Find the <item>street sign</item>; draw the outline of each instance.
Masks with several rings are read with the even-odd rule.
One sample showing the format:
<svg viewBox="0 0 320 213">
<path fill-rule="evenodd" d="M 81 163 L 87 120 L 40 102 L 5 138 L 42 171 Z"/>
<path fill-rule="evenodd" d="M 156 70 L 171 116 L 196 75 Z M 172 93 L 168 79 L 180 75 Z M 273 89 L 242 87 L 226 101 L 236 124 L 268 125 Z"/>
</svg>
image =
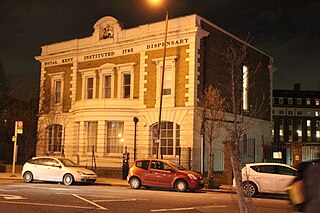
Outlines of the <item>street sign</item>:
<svg viewBox="0 0 320 213">
<path fill-rule="evenodd" d="M 16 126 L 17 128 L 16 132 L 17 130 L 17 134 L 23 134 L 23 121 L 16 121 Z"/>
</svg>

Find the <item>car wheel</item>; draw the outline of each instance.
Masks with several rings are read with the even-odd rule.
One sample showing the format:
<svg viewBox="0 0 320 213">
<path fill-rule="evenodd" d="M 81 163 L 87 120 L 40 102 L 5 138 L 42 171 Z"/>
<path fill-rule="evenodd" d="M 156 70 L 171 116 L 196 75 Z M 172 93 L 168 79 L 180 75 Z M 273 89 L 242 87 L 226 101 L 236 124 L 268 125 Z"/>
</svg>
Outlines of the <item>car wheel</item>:
<svg viewBox="0 0 320 213">
<path fill-rule="evenodd" d="M 244 182 L 243 185 L 244 194 L 249 197 L 254 197 L 258 194 L 258 190 L 256 184 L 255 184 L 252 182 Z"/>
<path fill-rule="evenodd" d="M 135 189 L 139 189 L 141 186 L 141 182 L 139 178 L 135 177 L 134 177 L 132 178 L 131 178 L 129 182 L 131 187 L 131 188 Z"/>
<path fill-rule="evenodd" d="M 183 192 L 187 191 L 188 187 L 188 186 L 185 180 L 179 180 L 175 182 L 175 190 L 179 192 Z"/>
<path fill-rule="evenodd" d="M 72 175 L 70 174 L 65 174 L 63 178 L 63 182 L 64 184 L 69 186 L 70 185 L 74 182 L 74 179 Z"/>
<path fill-rule="evenodd" d="M 32 173 L 28 171 L 29 172 L 25 172 L 23 176 L 24 180 L 26 183 L 30 183 L 33 182 L 33 174 Z"/>
</svg>

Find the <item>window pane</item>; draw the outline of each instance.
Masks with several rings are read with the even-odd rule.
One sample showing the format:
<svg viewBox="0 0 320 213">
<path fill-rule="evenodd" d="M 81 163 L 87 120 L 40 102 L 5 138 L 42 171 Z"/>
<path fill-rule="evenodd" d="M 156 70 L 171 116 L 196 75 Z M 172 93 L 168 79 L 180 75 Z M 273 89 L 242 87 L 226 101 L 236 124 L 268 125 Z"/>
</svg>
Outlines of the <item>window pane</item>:
<svg viewBox="0 0 320 213">
<path fill-rule="evenodd" d="M 124 73 L 123 78 L 123 98 L 130 98 L 130 90 L 131 74 L 129 73 Z"/>
<path fill-rule="evenodd" d="M 48 151 L 51 152 L 61 152 L 62 140 L 62 126 L 60 125 L 53 125 L 48 128 Z"/>
<path fill-rule="evenodd" d="M 96 121 L 88 121 L 90 122 L 85 122 L 86 128 L 87 143 L 86 151 L 88 152 L 92 152 L 97 150 L 97 130 L 98 122 Z"/>
<path fill-rule="evenodd" d="M 111 121 L 106 123 L 107 133 L 106 152 L 107 153 L 123 153 L 123 139 L 124 141 L 123 135 L 124 129 L 123 131 L 124 125 L 124 123 L 123 122 Z"/>
<path fill-rule="evenodd" d="M 104 89 L 104 97 L 107 98 L 111 98 L 111 75 L 107 75 L 105 76 Z"/>
<path fill-rule="evenodd" d="M 56 82 L 55 80 L 55 104 L 61 103 L 61 80 L 57 80 Z"/>
<path fill-rule="evenodd" d="M 93 97 L 93 78 L 91 77 L 89 78 L 87 78 L 87 99 L 92 99 Z"/>
</svg>

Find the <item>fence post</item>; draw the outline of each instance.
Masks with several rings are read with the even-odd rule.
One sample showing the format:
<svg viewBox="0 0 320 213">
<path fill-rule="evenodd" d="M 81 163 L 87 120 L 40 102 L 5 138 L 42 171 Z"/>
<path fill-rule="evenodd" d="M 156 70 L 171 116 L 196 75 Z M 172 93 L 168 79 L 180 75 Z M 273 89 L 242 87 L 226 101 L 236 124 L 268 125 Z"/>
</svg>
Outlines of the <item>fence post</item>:
<svg viewBox="0 0 320 213">
<path fill-rule="evenodd" d="M 191 170 L 191 151 L 192 151 L 190 146 L 189 148 L 188 146 L 188 169 Z"/>
</svg>

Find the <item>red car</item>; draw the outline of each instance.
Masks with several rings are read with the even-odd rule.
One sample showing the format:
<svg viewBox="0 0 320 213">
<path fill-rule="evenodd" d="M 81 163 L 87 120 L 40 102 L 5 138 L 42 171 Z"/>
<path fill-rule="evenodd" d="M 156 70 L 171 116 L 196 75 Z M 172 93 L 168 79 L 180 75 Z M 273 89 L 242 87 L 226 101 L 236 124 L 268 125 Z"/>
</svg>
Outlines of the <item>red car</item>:
<svg viewBox="0 0 320 213">
<path fill-rule="evenodd" d="M 127 177 L 127 181 L 133 189 L 138 189 L 142 186 L 151 187 L 172 188 L 179 192 L 183 192 L 189 190 L 195 190 L 203 188 L 204 186 L 203 176 L 195 172 L 186 170 L 185 168 L 178 164 L 164 160 L 156 159 L 147 159 L 145 160 L 136 160 L 130 169 Z"/>
</svg>

